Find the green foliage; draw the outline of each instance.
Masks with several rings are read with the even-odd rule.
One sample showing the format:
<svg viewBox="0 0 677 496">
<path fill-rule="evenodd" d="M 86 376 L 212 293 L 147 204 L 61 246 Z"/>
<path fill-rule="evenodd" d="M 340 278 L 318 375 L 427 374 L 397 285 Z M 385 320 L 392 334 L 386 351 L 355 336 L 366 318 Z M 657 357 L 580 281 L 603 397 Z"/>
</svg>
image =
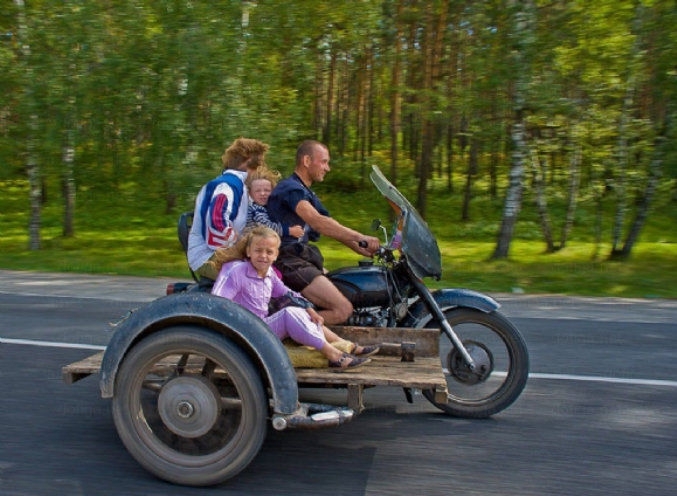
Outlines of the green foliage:
<svg viewBox="0 0 677 496">
<path fill-rule="evenodd" d="M 674 119 L 676 95 L 677 11 L 674 2 L 614 0 L 557 2 L 353 0 L 342 2 L 293 1 L 265 2 L 112 1 L 105 3 L 76 0 L 61 3 L 29 2 L 22 8 L 12 1 L 0 13 L 0 178 L 9 188 L 1 213 L 14 228 L 5 238 L 7 263 L 56 267 L 61 261 L 48 259 L 51 251 L 68 253 L 87 266 L 116 271 L 135 266 L 142 243 L 141 226 L 156 226 L 164 243 L 172 244 L 174 215 L 191 207 L 198 187 L 219 171 L 221 151 L 237 136 L 254 136 L 271 144 L 269 163 L 286 174 L 291 170 L 295 146 L 304 138 L 320 138 L 331 147 L 333 169 L 327 182 L 317 187 L 351 226 L 367 226 L 374 213 L 386 218 L 388 210 L 363 196 L 369 163 L 378 163 L 389 176 L 397 157 L 397 185 L 413 200 L 419 201 L 443 243 L 460 240 L 470 245 L 495 242 L 514 149 L 510 134 L 517 107 L 525 123 L 527 144 L 541 167 L 548 215 L 555 233 L 565 226 L 570 185 L 579 178 L 571 242 L 584 244 L 587 256 L 604 260 L 614 224 L 628 230 L 644 199 L 656 164 L 663 176 L 640 241 L 670 244 L 675 218 L 677 159 Z M 543 250 L 541 220 L 532 206 L 536 192 L 528 173 L 507 272 L 533 256 L 518 247 L 524 242 Z M 63 219 L 62 181 L 71 176 L 76 184 L 75 239 L 59 240 Z M 31 160 L 45 195 L 40 218 L 29 219 L 28 189 L 22 184 Z M 27 226 L 40 220 L 45 253 L 23 253 Z M 128 238 L 108 263 L 98 259 L 99 252 L 115 248 L 110 233 Z M 169 251 L 155 255 L 180 271 L 184 263 Z M 69 144 L 76 146 L 72 165 L 63 160 Z M 492 250 L 484 246 L 473 255 L 483 261 Z M 641 259 L 641 243 L 629 264 Z M 580 151 L 578 169 L 569 166 Z M 460 220 L 465 205 L 469 219 Z M 88 249 L 97 254 L 88 263 Z M 544 260 L 558 260 L 559 252 Z"/>
<path fill-rule="evenodd" d="M 488 261 L 496 231 L 495 219 L 502 205 L 478 199 L 473 203 L 474 221 L 463 223 L 448 214 L 458 210 L 459 196 L 435 192 L 428 222 L 437 237 L 443 257 L 443 277 L 441 281 L 427 281 L 433 287 L 464 287 L 492 293 L 519 291 L 530 293 L 555 293 L 576 295 L 677 298 L 677 290 L 673 281 L 677 268 L 677 231 L 673 228 L 677 215 L 677 206 L 662 194 L 659 204 L 663 214 L 647 228 L 631 259 L 621 263 L 593 257 L 598 248 L 591 229 L 583 229 L 567 248 L 553 254 L 546 254 L 529 208 L 524 212 L 526 219 L 520 226 L 508 260 Z M 154 197 L 135 195 L 133 187 L 124 194 L 81 195 L 77 208 L 77 237 L 68 239 L 61 237 L 59 206 L 50 204 L 44 209 L 43 222 L 44 246 L 40 251 L 29 251 L 26 230 L 26 185 L 24 181 L 0 182 L 3 235 L 0 239 L 0 269 L 99 273 L 127 275 L 176 277 L 185 280 L 190 277 L 176 234 L 176 224 L 181 207 L 166 214 Z M 390 208 L 371 186 L 351 191 L 334 188 L 333 170 L 321 188 L 321 196 L 332 214 L 346 224 L 369 234 L 372 219 L 379 218 L 389 227 Z M 332 240 L 322 239 L 321 246 L 328 267 L 333 268 L 355 264 L 359 257 L 342 245 Z M 590 225 L 595 209 L 586 204 L 579 211 L 578 221 L 583 226 Z"/>
</svg>

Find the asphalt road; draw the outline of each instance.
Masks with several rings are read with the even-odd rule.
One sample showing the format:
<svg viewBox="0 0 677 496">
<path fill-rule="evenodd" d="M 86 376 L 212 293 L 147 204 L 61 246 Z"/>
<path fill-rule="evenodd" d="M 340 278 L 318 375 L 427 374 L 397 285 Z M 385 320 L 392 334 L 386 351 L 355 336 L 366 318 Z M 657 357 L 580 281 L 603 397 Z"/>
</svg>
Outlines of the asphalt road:
<svg viewBox="0 0 677 496">
<path fill-rule="evenodd" d="M 25 273 L 0 272 L 0 496 L 103 495 L 192 495 L 202 494 L 331 495 L 450 494 L 503 495 L 673 495 L 677 479 L 677 301 L 544 297 L 493 295 L 504 305 L 502 311 L 522 330 L 530 350 L 532 371 L 526 390 L 512 407 L 488 420 L 476 421 L 445 417 L 419 395 L 407 404 L 401 389 L 373 388 L 365 392 L 366 411 L 345 426 L 317 431 L 270 431 L 261 451 L 249 467 L 235 479 L 215 488 L 189 488 L 171 485 L 149 475 L 130 456 L 119 441 L 111 417 L 109 400 L 100 399 L 96 377 L 91 377 L 69 386 L 61 382 L 60 367 L 86 356 L 106 344 L 111 335 L 108 323 L 163 293 L 167 280 Z M 303 400 L 339 403 L 344 397 L 344 391 L 303 390 Z"/>
</svg>

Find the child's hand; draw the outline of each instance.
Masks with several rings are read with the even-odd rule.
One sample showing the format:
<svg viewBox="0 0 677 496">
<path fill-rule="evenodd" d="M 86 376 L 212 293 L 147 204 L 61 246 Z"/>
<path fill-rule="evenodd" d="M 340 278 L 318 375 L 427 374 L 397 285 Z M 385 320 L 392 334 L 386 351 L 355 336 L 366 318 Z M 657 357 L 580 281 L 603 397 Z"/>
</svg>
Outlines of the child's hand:
<svg viewBox="0 0 677 496">
<path fill-rule="evenodd" d="M 294 237 L 296 238 L 300 238 L 304 235 L 304 231 L 303 227 L 299 225 L 294 225 L 296 226 L 290 226 L 289 230 L 289 234 Z"/>
<path fill-rule="evenodd" d="M 322 325 L 324 324 L 324 319 L 315 309 L 311 308 L 306 309 L 309 315 L 312 322 Z"/>
</svg>

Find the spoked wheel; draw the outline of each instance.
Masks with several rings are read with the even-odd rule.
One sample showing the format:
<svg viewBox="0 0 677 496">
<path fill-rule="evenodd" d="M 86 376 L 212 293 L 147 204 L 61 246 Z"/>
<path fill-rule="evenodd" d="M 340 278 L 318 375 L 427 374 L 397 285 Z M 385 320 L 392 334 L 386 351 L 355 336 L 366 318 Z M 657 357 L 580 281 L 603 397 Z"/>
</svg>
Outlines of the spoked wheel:
<svg viewBox="0 0 677 496">
<path fill-rule="evenodd" d="M 422 391 L 426 398 L 443 411 L 454 416 L 469 418 L 485 418 L 501 411 L 513 403 L 521 393 L 528 379 L 529 360 L 526 345 L 517 328 L 499 313 L 493 312 L 488 314 L 481 311 L 467 308 L 459 308 L 446 312 L 447 320 L 461 340 L 476 364 L 473 370 L 468 367 L 462 355 L 453 346 L 445 334 L 440 336 L 440 356 L 448 387 L 448 400 L 446 404 L 435 401 L 434 391 Z"/>
<path fill-rule="evenodd" d="M 239 348 L 218 334 L 203 328 L 186 326 L 163 330 L 141 341 L 132 347 L 118 371 L 115 395 L 113 399 L 113 417 L 121 440 L 135 459 L 154 475 L 171 482 L 188 485 L 211 485 L 227 480 L 245 468 L 259 451 L 266 433 L 267 401 L 261 380 L 250 360 Z"/>
</svg>

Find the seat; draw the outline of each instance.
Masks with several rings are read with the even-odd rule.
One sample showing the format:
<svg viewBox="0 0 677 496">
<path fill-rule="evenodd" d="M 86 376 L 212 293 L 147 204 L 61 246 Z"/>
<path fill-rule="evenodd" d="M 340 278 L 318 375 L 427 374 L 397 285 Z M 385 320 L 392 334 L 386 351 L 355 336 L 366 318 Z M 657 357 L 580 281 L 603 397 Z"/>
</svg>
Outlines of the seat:
<svg viewBox="0 0 677 496">
<path fill-rule="evenodd" d="M 191 227 L 193 223 L 194 214 L 192 211 L 181 213 L 178 221 L 177 230 L 178 238 L 184 252 L 187 256 L 188 244 L 188 239 Z M 189 268 L 192 277 L 196 282 L 200 282 L 200 278 L 196 275 L 190 267 Z"/>
</svg>

